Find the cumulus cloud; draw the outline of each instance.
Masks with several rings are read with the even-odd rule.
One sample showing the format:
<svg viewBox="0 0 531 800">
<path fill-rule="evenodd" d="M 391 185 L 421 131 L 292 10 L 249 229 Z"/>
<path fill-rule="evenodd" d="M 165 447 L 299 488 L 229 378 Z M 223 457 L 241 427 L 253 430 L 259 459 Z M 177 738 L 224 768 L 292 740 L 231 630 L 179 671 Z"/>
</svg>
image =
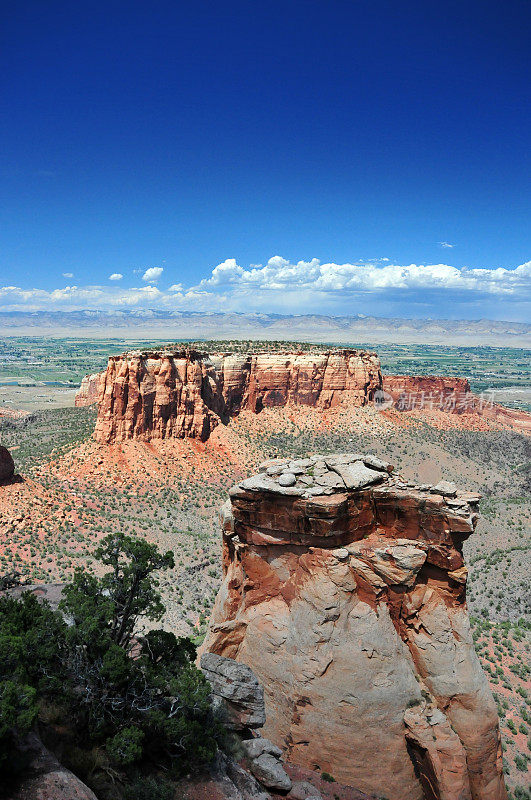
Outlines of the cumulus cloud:
<svg viewBox="0 0 531 800">
<path fill-rule="evenodd" d="M 142 276 L 142 280 L 149 282 L 153 282 L 159 279 L 163 272 L 163 267 L 153 267 L 147 269 Z"/>
<path fill-rule="evenodd" d="M 109 280 L 114 281 L 118 281 L 123 279 L 123 274 L 119 273 L 111 273 L 113 274 L 109 275 Z"/>
<path fill-rule="evenodd" d="M 74 277 L 74 274 L 70 272 L 64 272 L 66 273 L 62 273 L 62 277 L 68 279 L 70 279 Z"/>
<path fill-rule="evenodd" d="M 454 245 L 445 241 L 438 242 L 438 244 L 443 248 L 450 248 L 450 249 L 454 247 Z"/>
<path fill-rule="evenodd" d="M 230 287 L 237 291 L 261 291 L 284 292 L 306 290 L 324 294 L 343 293 L 359 293 L 410 290 L 455 290 L 465 292 L 479 292 L 510 295 L 530 289 L 530 261 L 512 270 L 503 268 L 491 269 L 473 269 L 459 268 L 444 264 L 409 265 L 379 264 L 373 262 L 357 263 L 322 263 L 317 259 L 292 263 L 279 256 L 274 256 L 264 265 L 252 265 L 247 270 L 238 265 L 234 259 L 228 259 L 214 268 L 208 278 L 203 279 L 197 287 L 206 290 L 215 290 L 221 287 Z"/>
<path fill-rule="evenodd" d="M 0 311 L 45 311 L 113 310 L 154 308 L 172 310 L 184 309 L 197 310 L 217 310 L 225 304 L 227 298 L 203 291 L 188 290 L 169 292 L 152 285 L 127 288 L 120 288 L 113 286 L 97 286 L 79 287 L 74 285 L 48 291 L 38 288 L 26 289 L 16 286 L 0 286 Z"/>
<path fill-rule="evenodd" d="M 165 289 L 153 284 L 163 273 L 163 267 L 147 269 L 142 276 L 147 285 L 128 288 L 117 285 L 119 273 L 108 276 L 115 285 L 99 286 L 70 285 L 52 290 L 6 286 L 0 288 L 0 310 L 51 310 L 118 309 L 125 308 L 212 311 L 216 310 L 344 314 L 369 313 L 405 316 L 472 315 L 476 317 L 495 313 L 497 317 L 513 318 L 509 308 L 517 309 L 518 318 L 526 317 L 525 304 L 531 300 L 531 261 L 514 268 L 460 268 L 443 263 L 398 265 L 382 258 L 350 263 L 322 262 L 315 258 L 294 263 L 280 256 L 274 256 L 264 264 L 241 265 L 232 257 L 213 267 L 209 275 L 192 287 L 177 282 Z"/>
</svg>

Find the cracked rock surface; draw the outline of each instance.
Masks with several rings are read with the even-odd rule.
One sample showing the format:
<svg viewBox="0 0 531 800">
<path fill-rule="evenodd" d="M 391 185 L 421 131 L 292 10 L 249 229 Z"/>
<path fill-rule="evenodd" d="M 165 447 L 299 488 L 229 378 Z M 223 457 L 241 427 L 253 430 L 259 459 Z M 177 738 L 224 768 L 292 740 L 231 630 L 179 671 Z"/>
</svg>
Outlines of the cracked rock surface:
<svg viewBox="0 0 531 800">
<path fill-rule="evenodd" d="M 264 462 L 259 473 L 233 487 L 222 512 L 224 579 L 216 601 L 203 651 L 222 655 L 251 667 L 265 691 L 266 722 L 262 734 L 283 751 L 285 760 L 309 769 L 317 765 L 343 783 L 396 800 L 505 800 L 498 719 L 491 693 L 474 651 L 466 604 L 466 573 L 461 544 L 475 530 L 479 497 L 451 485 L 407 485 L 386 462 L 371 454 L 341 453 L 293 460 L 285 459 Z"/>
</svg>

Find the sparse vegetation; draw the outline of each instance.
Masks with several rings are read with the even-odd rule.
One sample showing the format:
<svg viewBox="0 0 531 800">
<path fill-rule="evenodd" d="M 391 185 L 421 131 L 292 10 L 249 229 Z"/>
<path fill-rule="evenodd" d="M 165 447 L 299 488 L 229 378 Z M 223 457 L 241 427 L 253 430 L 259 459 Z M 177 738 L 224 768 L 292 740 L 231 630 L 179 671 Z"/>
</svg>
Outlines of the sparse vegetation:
<svg viewBox="0 0 531 800">
<path fill-rule="evenodd" d="M 529 755 L 530 718 L 528 685 L 529 669 L 528 585 L 530 580 L 529 535 L 531 516 L 529 485 L 530 444 L 528 438 L 508 431 L 445 429 L 403 416 L 395 425 L 370 408 L 365 414 L 292 414 L 282 409 L 234 418 L 229 429 L 218 432 L 220 445 L 171 442 L 115 448 L 110 459 L 90 441 L 95 415 L 93 408 L 38 411 L 23 420 L 0 421 L 0 441 L 11 449 L 18 470 L 26 478 L 14 505 L 5 509 L 1 521 L 0 575 L 18 571 L 23 582 L 71 582 L 76 567 L 92 567 L 99 579 L 104 569 L 90 554 L 109 532 L 118 532 L 175 552 L 175 565 L 161 574 L 159 590 L 167 611 L 157 626 L 201 642 L 221 577 L 217 511 L 232 484 L 253 471 L 263 458 L 316 452 L 371 451 L 392 462 L 412 483 L 437 481 L 441 476 L 483 496 L 477 532 L 463 546 L 469 572 L 467 595 L 476 647 L 490 683 L 496 693 L 505 750 L 507 780 L 514 800 L 522 800 L 526 775 L 514 760 Z M 526 385 L 523 352 L 489 348 L 377 347 L 386 372 L 455 374 L 468 377 L 476 390 L 500 380 L 506 385 Z M 88 355 L 86 342 L 73 343 L 71 355 L 79 375 L 102 369 L 109 353 L 154 343 L 102 342 Z M 290 343 L 198 342 L 199 350 L 291 349 Z M 29 361 L 21 360 L 29 375 L 32 341 L 10 342 L 10 346 L 25 348 Z M 43 368 L 53 370 L 52 342 L 42 354 Z M 156 623 L 145 620 L 146 631 Z M 510 719 L 517 732 L 511 733 Z"/>
</svg>

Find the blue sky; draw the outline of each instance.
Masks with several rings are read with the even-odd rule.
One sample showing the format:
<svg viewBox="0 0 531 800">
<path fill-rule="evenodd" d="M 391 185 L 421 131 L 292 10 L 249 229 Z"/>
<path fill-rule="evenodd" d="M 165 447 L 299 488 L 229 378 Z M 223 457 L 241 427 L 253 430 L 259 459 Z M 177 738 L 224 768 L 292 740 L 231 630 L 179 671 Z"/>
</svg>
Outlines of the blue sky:
<svg viewBox="0 0 531 800">
<path fill-rule="evenodd" d="M 181 3 L 174 0 L 83 2 L 19 2 L 1 5 L 0 63 L 3 74 L 0 179 L 0 309 L 148 308 L 339 313 L 528 320 L 531 276 L 529 136 L 530 124 L 528 37 L 531 14 L 528 2 L 389 2 L 356 0 Z"/>
</svg>

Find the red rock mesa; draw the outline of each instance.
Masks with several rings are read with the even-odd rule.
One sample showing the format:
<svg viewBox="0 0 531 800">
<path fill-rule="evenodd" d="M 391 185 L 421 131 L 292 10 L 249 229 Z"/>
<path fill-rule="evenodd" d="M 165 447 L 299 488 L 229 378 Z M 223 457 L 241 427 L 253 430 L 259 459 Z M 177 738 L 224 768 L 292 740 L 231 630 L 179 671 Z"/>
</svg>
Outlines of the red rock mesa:
<svg viewBox="0 0 531 800">
<path fill-rule="evenodd" d="M 284 750 L 286 759 L 303 767 L 321 767 L 342 783 L 397 800 L 506 800 L 496 706 L 474 650 L 465 599 L 466 574 L 461 543 L 475 531 L 478 497 L 443 481 L 435 487 L 407 484 L 393 474 L 391 466 L 370 455 L 344 454 L 264 463 L 261 473 L 234 486 L 222 511 L 224 579 L 217 598 L 203 650 L 238 660 L 251 668 L 265 688 L 267 722 L 263 733 Z"/>
<path fill-rule="evenodd" d="M 98 416 L 95 433 L 96 439 L 102 442 L 122 441 L 128 439 L 156 439 L 172 437 L 191 437 L 206 440 L 215 426 L 246 409 L 258 413 L 262 408 L 289 404 L 314 406 L 325 409 L 345 402 L 353 406 L 362 406 L 369 402 L 382 382 L 379 360 L 375 354 L 353 350 L 343 350 L 327 353 L 250 354 L 246 355 L 207 355 L 191 350 L 146 353 L 134 352 L 110 358 L 107 369 L 99 381 Z"/>
<path fill-rule="evenodd" d="M 492 421 L 497 425 L 531 435 L 531 414 L 507 408 L 471 393 L 468 380 L 437 376 L 382 376 L 378 357 L 373 353 L 354 350 L 338 350 L 325 353 L 244 354 L 224 354 L 210 355 L 185 349 L 179 351 L 133 352 L 110 358 L 107 370 L 84 377 L 75 399 L 75 406 L 99 405 L 95 436 L 98 441 L 108 443 L 130 439 L 195 438 L 206 440 L 217 425 L 244 410 L 259 412 L 262 408 L 289 405 L 313 406 L 324 409 L 340 405 L 363 406 L 374 400 L 382 408 L 391 407 L 402 412 L 429 413 L 433 411 L 462 416 L 465 422 L 480 418 Z"/>
<path fill-rule="evenodd" d="M 479 396 L 471 392 L 469 383 L 466 379 L 428 375 L 418 376 L 389 375 L 383 377 L 384 400 L 390 397 L 394 408 L 400 411 L 441 411 L 451 414 L 461 414 L 488 419 L 505 428 L 510 428 L 524 434 L 531 434 L 531 413 L 508 408 L 492 402 L 487 391 L 484 396 Z"/>
<path fill-rule="evenodd" d="M 386 375 L 383 379 L 383 390 L 392 397 L 394 407 L 400 410 L 410 410 L 417 408 L 426 407 L 445 410 L 451 413 L 460 413 L 470 408 L 472 398 L 477 399 L 471 394 L 469 382 L 465 379 L 458 378 L 426 375 L 420 376 Z"/>
</svg>

